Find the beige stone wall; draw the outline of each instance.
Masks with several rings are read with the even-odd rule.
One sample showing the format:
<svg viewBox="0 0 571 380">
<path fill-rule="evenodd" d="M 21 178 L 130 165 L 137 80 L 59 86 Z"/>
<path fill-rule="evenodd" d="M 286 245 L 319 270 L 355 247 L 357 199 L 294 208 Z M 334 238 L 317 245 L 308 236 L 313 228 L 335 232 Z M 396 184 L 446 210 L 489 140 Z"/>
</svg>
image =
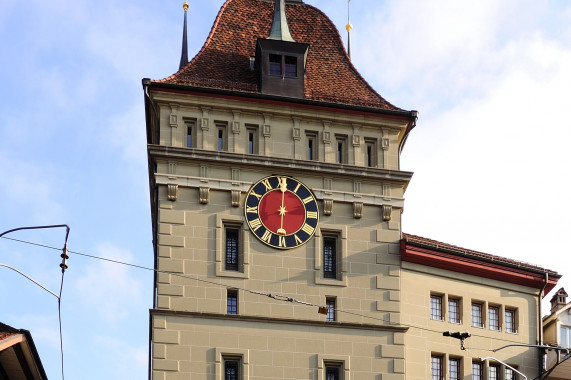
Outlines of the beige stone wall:
<svg viewBox="0 0 571 380">
<path fill-rule="evenodd" d="M 406 351 L 407 363 L 407 379 L 426 379 L 430 377 L 430 363 L 431 353 L 445 358 L 447 363 L 449 358 L 460 358 L 462 363 L 462 376 L 471 376 L 471 361 L 484 357 L 494 357 L 516 368 L 531 378 L 538 375 L 536 350 L 532 348 L 512 347 L 494 353 L 490 351 L 509 344 L 536 344 L 536 316 L 537 290 L 530 288 L 429 267 L 404 262 L 401 277 L 402 316 L 403 324 L 408 326 Z M 430 307 L 430 294 L 442 295 L 444 303 L 444 321 L 431 320 Z M 461 299 L 461 324 L 450 323 L 446 308 L 446 298 Z M 473 327 L 471 323 L 471 305 L 473 301 L 484 304 L 484 328 Z M 517 333 L 506 333 L 503 321 L 503 316 L 505 308 L 517 310 Z M 487 311 L 489 306 L 499 307 L 501 331 L 490 330 Z M 468 331 L 473 335 L 465 341 L 465 350 L 460 349 L 459 339 L 441 336 L 443 331 L 462 332 Z M 484 367 L 487 374 L 488 364 L 494 360 L 484 361 Z"/>
<path fill-rule="evenodd" d="M 245 320 L 238 318 L 217 318 L 210 316 L 187 315 L 183 316 L 162 315 L 158 313 L 153 316 L 153 379 L 161 380 L 196 379 L 220 380 L 224 356 L 240 357 L 244 369 L 243 380 L 292 379 L 323 379 L 323 362 L 341 362 L 346 380 L 380 379 L 379 374 L 383 374 L 381 379 L 404 379 L 404 333 L 370 327 L 366 328 L 330 326 L 326 324 L 296 323 L 283 323 L 279 321 Z"/>
<path fill-rule="evenodd" d="M 404 332 L 391 326 L 401 321 L 401 277 L 399 247 L 403 194 L 411 174 L 398 172 L 398 146 L 406 127 L 406 122 L 370 114 L 303 107 L 296 108 L 227 99 L 157 93 L 153 95 L 160 112 L 160 144 L 171 149 L 157 153 L 155 180 L 158 188 L 157 227 L 158 270 L 157 285 L 156 313 L 153 317 L 153 366 L 155 379 L 219 379 L 220 353 L 235 351 L 248 360 L 249 379 L 322 379 L 323 360 L 343 360 L 347 379 L 393 379 L 404 379 Z M 319 200 L 320 222 L 314 238 L 301 247 L 283 251 L 268 247 L 251 234 L 244 220 L 244 195 L 252 184 L 271 174 L 294 176 L 311 189 Z M 224 226 L 228 223 L 241 227 L 243 258 L 241 272 L 227 271 L 223 268 Z M 334 231 L 340 236 L 341 257 L 339 279 L 323 279 L 321 243 L 323 233 Z M 323 315 L 317 313 L 317 307 L 278 301 L 253 292 L 278 294 L 314 305 L 325 305 L 326 297 L 336 297 L 337 321 L 328 326 Z M 226 288 L 238 289 L 239 319 L 226 315 Z M 335 164 L 337 138 L 346 138 L 347 165 Z M 248 128 L 256 128 L 258 155 L 247 155 Z M 306 161 L 308 136 L 316 136 L 317 161 Z M 375 145 L 375 167 L 364 167 L 367 143 Z M 217 132 L 220 125 L 226 132 L 225 152 L 217 152 Z M 187 130 L 192 127 L 195 149 L 186 149 Z M 195 312 L 220 316 L 215 318 L 195 318 Z M 170 312 L 183 312 L 185 316 L 172 316 Z"/>
</svg>

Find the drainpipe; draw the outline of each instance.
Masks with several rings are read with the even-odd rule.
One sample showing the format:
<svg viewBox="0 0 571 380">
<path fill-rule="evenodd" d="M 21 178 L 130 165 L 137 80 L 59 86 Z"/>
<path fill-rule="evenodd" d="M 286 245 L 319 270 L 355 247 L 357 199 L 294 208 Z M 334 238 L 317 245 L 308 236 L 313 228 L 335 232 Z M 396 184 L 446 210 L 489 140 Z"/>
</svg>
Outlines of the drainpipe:
<svg viewBox="0 0 571 380">
<path fill-rule="evenodd" d="M 544 291 L 548 283 L 549 277 L 548 272 L 544 273 L 545 277 L 545 281 L 543 286 L 538 295 L 538 345 L 541 346 L 543 345 L 543 335 L 542 312 L 542 300 Z M 538 351 L 538 355 L 539 373 L 538 379 L 541 380 L 543 379 L 544 368 L 543 367 L 545 350 L 540 348 Z"/>
</svg>

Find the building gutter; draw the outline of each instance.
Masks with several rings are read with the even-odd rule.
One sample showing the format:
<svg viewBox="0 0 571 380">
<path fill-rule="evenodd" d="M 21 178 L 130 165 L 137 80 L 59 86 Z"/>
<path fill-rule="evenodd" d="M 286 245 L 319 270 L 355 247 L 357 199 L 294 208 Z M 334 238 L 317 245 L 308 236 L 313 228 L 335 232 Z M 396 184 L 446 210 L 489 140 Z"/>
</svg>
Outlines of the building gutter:
<svg viewBox="0 0 571 380">
<path fill-rule="evenodd" d="M 538 294 L 538 317 L 537 315 L 538 320 L 537 324 L 538 328 L 538 345 L 543 346 L 543 335 L 542 312 L 542 303 L 543 295 L 544 291 L 548 284 L 549 278 L 549 274 L 546 272 L 544 275 L 545 280 L 544 284 L 542 288 Z M 543 379 L 544 367 L 543 362 L 544 364 L 544 357 L 545 353 L 544 349 L 538 349 L 538 364 L 539 374 L 538 379 L 541 380 Z"/>
</svg>

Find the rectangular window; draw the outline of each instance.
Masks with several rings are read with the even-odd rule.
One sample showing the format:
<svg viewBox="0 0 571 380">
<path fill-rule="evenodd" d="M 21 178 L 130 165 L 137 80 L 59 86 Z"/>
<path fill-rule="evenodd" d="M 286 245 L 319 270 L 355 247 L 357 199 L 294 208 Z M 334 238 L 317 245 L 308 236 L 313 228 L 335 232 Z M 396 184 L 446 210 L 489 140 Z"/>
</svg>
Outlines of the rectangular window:
<svg viewBox="0 0 571 380">
<path fill-rule="evenodd" d="M 317 148 L 317 133 L 315 132 L 309 132 L 306 134 L 307 142 L 307 160 L 316 160 L 318 159 Z"/>
<path fill-rule="evenodd" d="M 347 137 L 343 136 L 337 136 L 336 139 L 336 162 L 340 164 L 347 164 L 348 162 L 347 141 Z"/>
<path fill-rule="evenodd" d="M 338 241 L 337 237 L 331 236 L 323 237 L 323 262 L 324 278 L 337 279 L 337 258 L 338 252 L 337 241 Z"/>
<path fill-rule="evenodd" d="M 432 320 L 436 320 L 441 321 L 443 320 L 442 315 L 443 315 L 442 310 L 442 296 L 438 295 L 431 295 L 430 298 L 430 315 Z"/>
<path fill-rule="evenodd" d="M 482 363 L 478 362 L 473 362 L 472 365 L 472 380 L 483 380 L 483 368 Z"/>
<path fill-rule="evenodd" d="M 328 380 L 341 380 L 344 378 L 342 377 L 343 371 L 343 367 L 342 363 L 324 363 L 325 371 L 325 379 Z"/>
<path fill-rule="evenodd" d="M 484 327 L 483 322 L 483 316 L 482 312 L 483 308 L 483 305 L 479 303 L 472 303 L 472 326 L 475 327 L 482 328 Z"/>
<path fill-rule="evenodd" d="M 442 358 L 441 356 L 433 356 L 435 355 L 431 356 L 431 380 L 441 380 L 443 379 L 443 375 Z"/>
<path fill-rule="evenodd" d="M 334 297 L 327 297 L 326 300 L 326 309 L 327 307 L 326 321 L 327 321 L 331 322 L 336 320 L 336 311 L 335 313 L 336 305 L 336 298 Z"/>
<path fill-rule="evenodd" d="M 505 328 L 506 332 L 511 333 L 517 333 L 516 318 L 516 314 L 515 310 L 507 309 L 505 311 Z"/>
<path fill-rule="evenodd" d="M 460 308 L 460 300 L 455 298 L 449 298 L 448 301 L 448 310 L 449 322 L 452 323 L 459 324 L 461 323 Z"/>
<path fill-rule="evenodd" d="M 197 141 L 196 134 L 196 122 L 194 121 L 186 121 L 187 133 L 186 143 L 186 147 L 191 148 L 196 148 L 196 139 Z"/>
<path fill-rule="evenodd" d="M 500 374 L 499 370 L 499 366 L 498 366 L 494 364 L 490 364 L 488 371 L 489 373 L 488 380 L 500 380 L 499 375 Z"/>
<path fill-rule="evenodd" d="M 499 317 L 499 308 L 495 306 L 490 306 L 488 310 L 488 321 L 489 329 L 498 331 L 500 330 Z"/>
<path fill-rule="evenodd" d="M 285 56 L 285 76 L 288 77 L 297 77 L 297 58 L 292 56 Z"/>
<path fill-rule="evenodd" d="M 377 165 L 377 150 L 376 145 L 377 147 L 376 141 L 372 139 L 365 139 L 365 165 L 368 167 L 376 167 Z"/>
<path fill-rule="evenodd" d="M 257 154 L 259 153 L 258 144 L 258 127 L 249 127 L 251 126 L 247 127 L 248 145 L 248 154 Z"/>
<path fill-rule="evenodd" d="M 237 290 L 235 290 L 227 289 L 227 314 L 232 315 L 237 315 L 238 313 L 238 294 Z"/>
<path fill-rule="evenodd" d="M 567 348 L 571 346 L 571 328 L 562 326 L 560 329 L 560 346 L 563 347 Z"/>
<path fill-rule="evenodd" d="M 241 358 L 229 357 L 227 358 L 223 358 L 224 368 L 224 380 L 242 380 L 241 362 Z"/>
<path fill-rule="evenodd" d="M 227 151 L 227 129 L 226 125 L 217 124 L 216 128 L 217 138 L 217 150 L 220 151 Z"/>
<path fill-rule="evenodd" d="M 449 358 L 449 376 L 450 380 L 460 380 L 460 360 L 455 358 L 451 358 L 450 360 Z"/>
<path fill-rule="evenodd" d="M 240 267 L 240 229 L 235 227 L 225 227 L 225 240 L 226 244 L 225 255 L 225 270 L 239 271 Z"/>
<path fill-rule="evenodd" d="M 505 367 L 505 373 L 504 380 L 516 380 L 516 373 L 513 369 Z"/>
<path fill-rule="evenodd" d="M 280 55 L 273 54 L 269 54 L 269 71 L 270 75 L 277 75 L 281 76 L 282 74 L 282 68 L 281 64 L 282 56 Z"/>
</svg>

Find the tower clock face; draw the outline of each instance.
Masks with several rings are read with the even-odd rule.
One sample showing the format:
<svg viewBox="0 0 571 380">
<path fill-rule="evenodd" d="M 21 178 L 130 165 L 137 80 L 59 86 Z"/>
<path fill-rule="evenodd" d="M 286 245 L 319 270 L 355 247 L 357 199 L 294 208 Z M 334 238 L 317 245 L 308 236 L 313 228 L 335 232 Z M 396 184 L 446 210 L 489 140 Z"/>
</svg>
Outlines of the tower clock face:
<svg viewBox="0 0 571 380">
<path fill-rule="evenodd" d="M 316 199 L 311 190 L 295 178 L 284 176 L 270 176 L 260 180 L 251 187 L 247 194 L 245 201 L 245 218 L 252 233 L 262 242 L 272 247 L 280 249 L 288 249 L 300 246 L 307 242 L 314 234 L 318 224 L 319 212 Z"/>
</svg>

